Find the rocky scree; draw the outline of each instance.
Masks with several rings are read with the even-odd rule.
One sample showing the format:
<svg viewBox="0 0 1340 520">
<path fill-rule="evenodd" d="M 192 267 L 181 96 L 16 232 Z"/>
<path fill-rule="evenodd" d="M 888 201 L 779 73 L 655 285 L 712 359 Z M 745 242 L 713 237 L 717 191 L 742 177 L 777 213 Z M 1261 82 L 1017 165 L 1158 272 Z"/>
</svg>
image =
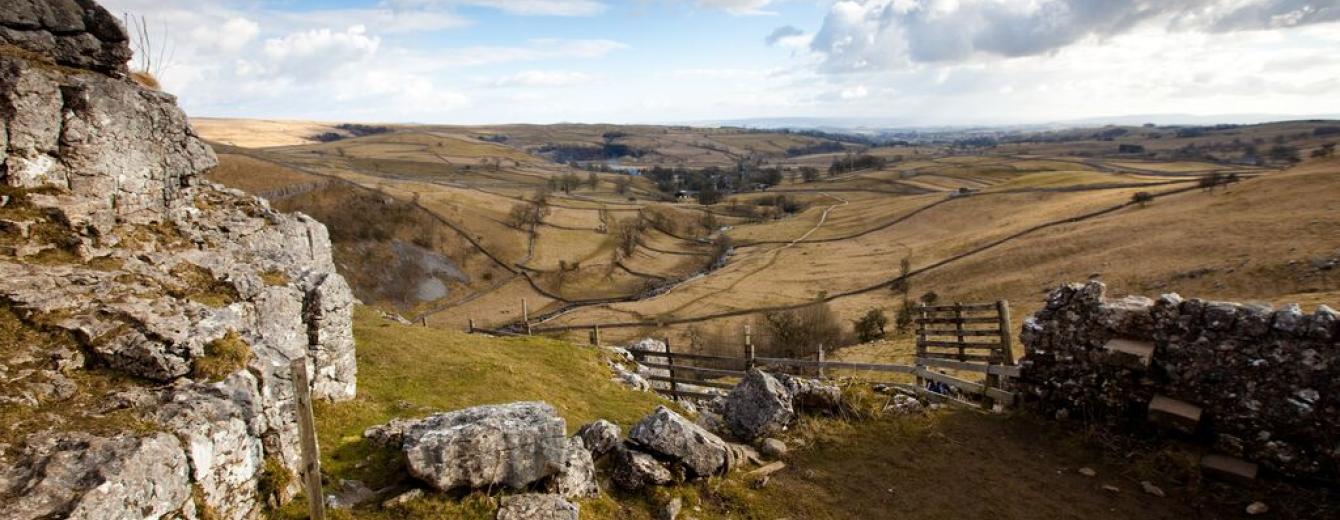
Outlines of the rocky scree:
<svg viewBox="0 0 1340 520">
<path fill-rule="evenodd" d="M 354 396 L 356 373 L 351 326 L 353 297 L 333 266 L 326 228 L 308 217 L 274 212 L 265 201 L 200 181 L 201 173 L 217 164 L 213 153 L 196 135 L 170 95 L 142 88 L 127 79 L 128 39 L 114 16 L 90 0 L 13 0 L 0 10 L 0 249 L 0 374 L 0 413 L 8 427 L 0 442 L 0 518 L 251 518 L 297 491 L 296 480 L 279 474 L 297 469 L 299 454 L 289 363 L 300 359 L 309 366 L 314 397 L 338 400 Z M 279 489 L 267 489 L 266 482 L 288 482 Z"/>
</svg>

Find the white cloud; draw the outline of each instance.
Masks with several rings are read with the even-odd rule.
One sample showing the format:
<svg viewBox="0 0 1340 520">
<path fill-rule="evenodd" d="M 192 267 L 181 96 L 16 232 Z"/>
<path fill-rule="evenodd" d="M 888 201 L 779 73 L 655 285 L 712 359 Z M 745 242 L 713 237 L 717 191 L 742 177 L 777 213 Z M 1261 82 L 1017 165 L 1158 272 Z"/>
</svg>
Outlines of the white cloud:
<svg viewBox="0 0 1340 520">
<path fill-rule="evenodd" d="M 293 33 L 280 38 L 267 39 L 261 54 L 269 62 L 271 75 L 297 78 L 321 78 L 335 75 L 346 69 L 368 61 L 376 54 L 381 44 L 380 38 L 368 35 L 365 26 L 356 25 L 341 32 L 323 28 Z"/>
<path fill-rule="evenodd" d="M 734 15 L 774 15 L 777 13 L 764 10 L 763 8 L 773 3 L 773 0 L 697 0 L 696 3 L 700 6 L 708 8 L 724 10 Z"/>
<path fill-rule="evenodd" d="M 601 58 L 617 50 L 629 48 L 625 44 L 611 40 L 597 39 L 593 40 L 532 39 L 523 46 L 478 46 L 454 49 L 446 49 L 437 53 L 439 63 L 445 66 L 480 66 L 506 63 L 567 58 L 588 59 Z"/>
<path fill-rule="evenodd" d="M 528 70 L 509 76 L 497 79 L 492 83 L 496 86 L 509 87 L 517 86 L 532 87 L 563 87 L 588 84 L 595 78 L 585 73 L 569 71 L 558 71 Z"/>
<path fill-rule="evenodd" d="M 1333 1 L 1297 0 L 1162 0 L 1155 2 L 1104 0 L 1034 0 L 1026 2 L 1006 2 L 999 0 L 841 0 L 834 3 L 811 44 L 812 50 L 825 56 L 826 69 L 837 72 L 906 67 L 914 63 L 959 62 L 985 56 L 1008 57 L 1032 56 L 1053 52 L 1088 39 L 1105 39 L 1130 32 L 1144 26 L 1160 25 L 1174 31 L 1220 32 L 1301 26 L 1340 21 L 1340 5 Z"/>
<path fill-rule="evenodd" d="M 594 16 L 604 12 L 609 8 L 605 3 L 597 0 L 384 0 L 385 4 L 399 10 L 419 10 L 427 8 L 448 8 L 460 6 L 471 6 L 491 8 L 515 15 L 536 16 Z"/>
</svg>

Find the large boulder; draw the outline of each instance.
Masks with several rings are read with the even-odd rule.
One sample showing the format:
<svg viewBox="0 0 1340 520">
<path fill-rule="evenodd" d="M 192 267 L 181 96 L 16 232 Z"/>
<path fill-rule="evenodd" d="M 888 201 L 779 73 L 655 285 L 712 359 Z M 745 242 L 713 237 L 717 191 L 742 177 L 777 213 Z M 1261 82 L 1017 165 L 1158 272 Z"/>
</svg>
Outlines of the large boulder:
<svg viewBox="0 0 1340 520">
<path fill-rule="evenodd" d="M 557 495 L 528 493 L 504 497 L 497 515 L 497 520 L 579 520 L 579 506 L 568 501 Z"/>
<path fill-rule="evenodd" d="M 789 386 L 777 378 L 758 369 L 751 369 L 728 395 L 722 408 L 725 425 L 731 435 L 745 441 L 752 441 L 758 438 L 778 434 L 791 424 L 795 416 L 792 391 Z"/>
<path fill-rule="evenodd" d="M 651 452 L 681 464 L 694 477 L 706 477 L 719 473 L 726 467 L 728 454 L 727 444 L 721 438 L 663 406 L 660 406 L 632 428 L 629 434 L 629 440 Z"/>
<path fill-rule="evenodd" d="M 437 489 L 445 491 L 461 488 L 476 489 L 499 485 L 519 489 L 558 474 L 564 469 L 569 452 L 569 442 L 565 435 L 565 423 L 552 406 L 541 402 L 521 402 L 504 405 L 482 406 L 431 416 L 410 426 L 403 435 L 403 449 L 410 473 Z"/>
<path fill-rule="evenodd" d="M 629 491 L 636 491 L 648 486 L 667 484 L 673 482 L 674 476 L 668 468 L 651 455 L 636 449 L 620 445 L 611 450 L 611 478 L 616 486 Z"/>
</svg>

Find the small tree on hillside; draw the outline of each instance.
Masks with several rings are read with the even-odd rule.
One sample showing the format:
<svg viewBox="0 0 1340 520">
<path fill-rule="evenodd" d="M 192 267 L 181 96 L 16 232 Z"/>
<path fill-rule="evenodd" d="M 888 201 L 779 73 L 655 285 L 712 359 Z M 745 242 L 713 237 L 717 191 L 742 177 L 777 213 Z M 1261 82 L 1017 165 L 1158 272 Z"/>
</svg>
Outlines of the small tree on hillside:
<svg viewBox="0 0 1340 520">
<path fill-rule="evenodd" d="M 843 345 L 843 336 L 841 323 L 836 315 L 825 301 L 825 297 L 821 293 L 814 302 L 798 309 L 766 313 L 756 318 L 756 327 L 762 334 L 761 340 L 766 352 L 774 356 L 794 358 L 803 358 L 816 354 L 819 345 L 824 345 L 826 349 L 835 349 Z"/>
<path fill-rule="evenodd" d="M 587 178 L 587 183 L 588 187 L 592 190 L 596 190 L 599 185 L 599 178 L 595 172 L 590 172 Z"/>
<path fill-rule="evenodd" d="M 617 193 L 623 195 L 629 193 L 631 188 L 631 178 L 624 176 L 617 179 L 615 183 L 615 188 Z"/>
<path fill-rule="evenodd" d="M 1154 197 L 1152 193 L 1144 191 L 1137 192 L 1132 195 L 1132 202 L 1137 204 L 1142 208 L 1146 207 L 1148 203 L 1153 201 Z"/>
<path fill-rule="evenodd" d="M 870 310 L 855 323 L 855 330 L 859 341 L 863 343 L 873 341 L 885 336 L 885 329 L 888 324 L 888 318 L 880 309 L 875 308 Z"/>
</svg>

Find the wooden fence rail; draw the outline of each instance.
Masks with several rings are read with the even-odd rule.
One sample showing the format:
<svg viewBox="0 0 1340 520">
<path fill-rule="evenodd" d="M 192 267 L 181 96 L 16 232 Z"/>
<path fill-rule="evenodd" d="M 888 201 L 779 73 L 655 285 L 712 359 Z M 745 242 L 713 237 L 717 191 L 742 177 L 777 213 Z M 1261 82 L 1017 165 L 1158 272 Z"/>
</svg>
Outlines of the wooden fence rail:
<svg viewBox="0 0 1340 520">
<path fill-rule="evenodd" d="M 669 383 L 669 388 L 657 388 L 658 392 L 668 396 L 707 399 L 719 396 L 707 389 L 730 390 L 752 367 L 812 369 L 822 378 L 833 370 L 881 372 L 914 375 L 918 384 L 896 383 L 898 387 L 934 401 L 957 405 L 991 407 L 997 403 L 1009 407 L 1016 399 L 1016 395 L 1004 388 L 1004 382 L 1020 376 L 1011 349 L 1008 302 L 974 303 L 918 307 L 915 320 L 917 336 L 915 361 L 911 365 L 828 361 L 823 346 L 819 346 L 816 359 L 756 357 L 749 328 L 744 329 L 744 357 L 673 352 L 666 341 L 667 351 L 627 349 L 641 366 L 664 371 L 645 378 L 652 381 Z M 983 373 L 985 380 L 980 382 L 963 379 L 937 370 Z M 693 366 L 685 362 L 708 362 L 718 366 Z M 978 396 L 980 403 L 967 399 L 968 394 Z M 934 324 L 950 324 L 954 327 L 930 327 Z M 592 338 L 598 338 L 598 331 L 592 330 Z"/>
</svg>

